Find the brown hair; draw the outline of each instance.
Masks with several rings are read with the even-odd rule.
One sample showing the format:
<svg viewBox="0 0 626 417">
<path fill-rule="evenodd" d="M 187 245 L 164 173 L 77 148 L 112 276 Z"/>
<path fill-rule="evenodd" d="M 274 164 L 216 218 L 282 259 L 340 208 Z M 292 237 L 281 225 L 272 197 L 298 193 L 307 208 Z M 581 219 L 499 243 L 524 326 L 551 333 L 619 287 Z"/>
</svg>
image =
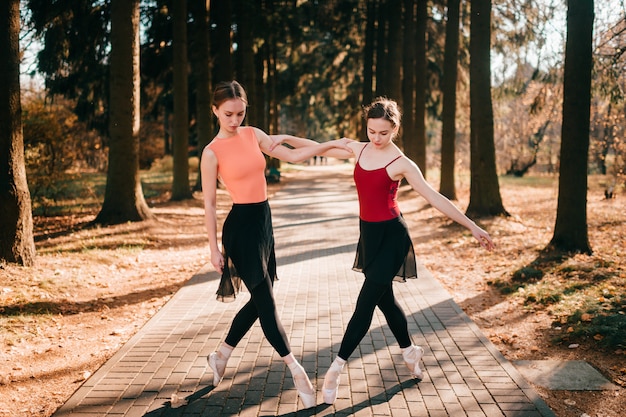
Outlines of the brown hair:
<svg viewBox="0 0 626 417">
<path fill-rule="evenodd" d="M 383 97 L 378 97 L 369 105 L 364 108 L 364 116 L 365 120 L 383 118 L 391 122 L 394 127 L 400 127 L 401 119 L 401 112 L 396 101 Z"/>
<path fill-rule="evenodd" d="M 244 88 L 238 82 L 233 80 L 234 81 L 227 81 L 218 83 L 215 88 L 213 93 L 212 104 L 214 106 L 217 108 L 226 101 L 233 99 L 241 99 L 247 107 L 248 103 L 247 95 Z"/>
</svg>

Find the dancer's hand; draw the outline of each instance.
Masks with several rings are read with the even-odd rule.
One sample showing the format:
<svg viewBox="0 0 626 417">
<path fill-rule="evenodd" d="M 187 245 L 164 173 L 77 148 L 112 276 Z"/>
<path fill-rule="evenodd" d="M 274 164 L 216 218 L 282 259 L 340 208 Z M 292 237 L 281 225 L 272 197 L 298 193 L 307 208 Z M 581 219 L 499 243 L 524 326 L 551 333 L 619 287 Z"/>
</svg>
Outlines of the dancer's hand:
<svg viewBox="0 0 626 417">
<path fill-rule="evenodd" d="M 476 226 L 472 231 L 472 233 L 475 238 L 480 244 L 481 246 L 489 251 L 493 250 L 495 248 L 495 244 L 488 233 L 480 227 Z"/>
<path fill-rule="evenodd" d="M 269 147 L 269 150 L 272 151 L 283 143 L 283 140 L 284 136 L 282 135 L 268 135 L 270 138 L 272 142 Z"/>
<path fill-rule="evenodd" d="M 211 262 L 216 271 L 220 274 L 224 273 L 223 272 L 224 264 L 224 258 L 221 252 L 217 251 L 216 251 L 211 254 Z"/>
</svg>

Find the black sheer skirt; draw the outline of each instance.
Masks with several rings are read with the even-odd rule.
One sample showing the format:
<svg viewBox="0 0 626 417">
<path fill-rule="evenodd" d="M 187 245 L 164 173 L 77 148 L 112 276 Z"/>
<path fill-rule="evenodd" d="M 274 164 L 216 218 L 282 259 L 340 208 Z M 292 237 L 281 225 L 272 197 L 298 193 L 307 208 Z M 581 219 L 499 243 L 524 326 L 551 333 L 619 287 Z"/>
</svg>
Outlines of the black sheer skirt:
<svg viewBox="0 0 626 417">
<path fill-rule="evenodd" d="M 217 300 L 224 302 L 233 301 L 240 290 L 242 280 L 249 291 L 253 289 L 267 278 L 273 281 L 277 280 L 276 269 L 275 247 L 270 207 L 267 200 L 261 203 L 243 204 L 234 204 L 224 223 L 222 233 L 222 243 L 225 265 L 217 292 Z"/>
<path fill-rule="evenodd" d="M 417 265 L 413 246 L 406 223 L 403 218 L 400 216 L 391 220 L 379 222 L 368 222 L 360 219 L 360 235 L 353 267 L 354 271 L 363 272 L 367 279 L 380 284 L 386 284 L 393 280 L 403 282 L 411 278 L 417 278 Z"/>
</svg>

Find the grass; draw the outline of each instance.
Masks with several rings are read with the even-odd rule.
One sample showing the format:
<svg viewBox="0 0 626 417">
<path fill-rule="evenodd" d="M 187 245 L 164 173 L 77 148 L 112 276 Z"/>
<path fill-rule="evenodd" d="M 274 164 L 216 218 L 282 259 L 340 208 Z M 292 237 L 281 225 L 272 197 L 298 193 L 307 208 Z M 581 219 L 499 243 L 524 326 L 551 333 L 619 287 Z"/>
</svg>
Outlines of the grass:
<svg viewBox="0 0 626 417">
<path fill-rule="evenodd" d="M 508 296 L 520 298 L 524 306 L 530 310 L 544 309 L 553 316 L 555 327 L 565 327 L 563 334 L 553 340 L 558 343 L 592 340 L 600 346 L 611 349 L 626 349 L 626 288 L 624 284 L 624 273 L 614 268 L 614 262 L 591 256 L 577 255 L 562 262 L 553 259 L 547 262 L 523 267 L 514 272 L 507 278 L 496 280 L 490 283 Z"/>
<path fill-rule="evenodd" d="M 106 173 L 72 173 L 59 175 L 48 183 L 42 183 L 42 179 L 38 180 L 36 188 L 31 189 L 31 195 L 33 203 L 33 216 L 48 216 L 90 213 L 101 207 L 104 197 L 106 182 Z M 167 163 L 161 163 L 150 169 L 141 171 L 140 175 L 144 197 L 148 200 L 159 198 L 171 191 L 172 181 L 171 169 Z M 197 164 L 190 164 L 190 185 L 194 186 L 197 176 Z"/>
</svg>

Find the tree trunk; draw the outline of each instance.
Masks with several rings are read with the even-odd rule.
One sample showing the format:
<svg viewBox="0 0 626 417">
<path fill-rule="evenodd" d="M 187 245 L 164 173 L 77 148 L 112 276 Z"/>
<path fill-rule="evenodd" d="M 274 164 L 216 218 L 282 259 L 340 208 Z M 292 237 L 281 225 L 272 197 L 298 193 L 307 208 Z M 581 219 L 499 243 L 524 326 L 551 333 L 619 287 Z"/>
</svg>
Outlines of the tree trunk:
<svg viewBox="0 0 626 417">
<path fill-rule="evenodd" d="M 373 101 L 373 75 L 374 67 L 375 45 L 375 24 L 376 20 L 375 13 L 376 9 L 374 1 L 367 1 L 366 10 L 366 18 L 365 43 L 363 53 L 363 74 L 362 97 L 362 104 L 367 105 Z M 359 135 L 359 140 L 367 142 L 367 128 L 365 119 L 363 117 L 361 127 L 361 131 Z"/>
<path fill-rule="evenodd" d="M 471 4 L 470 57 L 470 140 L 471 155 L 470 166 L 471 171 L 470 200 L 467 210 L 467 214 L 474 217 L 501 215 L 508 215 L 502 204 L 499 188 L 495 157 L 493 114 L 491 94 L 490 73 L 491 0 L 473 0 Z"/>
<path fill-rule="evenodd" d="M 376 33 L 376 59 L 375 86 L 376 96 L 389 96 L 388 80 L 386 72 L 387 67 L 386 63 L 388 59 L 387 50 L 388 39 L 387 36 L 387 29 L 388 25 L 387 10 L 385 0 L 377 0 L 376 17 L 377 22 Z"/>
<path fill-rule="evenodd" d="M 233 68 L 231 52 L 232 47 L 231 36 L 231 27 L 232 23 L 231 8 L 231 1 L 214 0 L 210 10 L 211 24 L 215 25 L 214 36 L 210 38 L 212 43 L 211 50 L 214 54 L 213 59 L 214 64 L 213 69 L 212 78 L 215 83 L 226 81 L 231 81 L 233 78 Z"/>
<path fill-rule="evenodd" d="M 563 103 L 563 114 L 559 179 L 559 190 L 557 212 L 554 234 L 549 246 L 555 249 L 592 254 L 588 238 L 586 205 L 587 191 L 587 168 L 589 144 L 592 55 L 592 38 L 594 14 L 594 0 L 568 0 L 567 33 L 564 70 Z"/>
<path fill-rule="evenodd" d="M 427 75 L 426 74 L 427 69 L 426 44 L 426 26 L 428 18 L 427 13 L 427 0 L 417 0 L 417 18 L 415 47 L 416 49 L 416 58 L 415 75 L 416 79 L 415 86 L 415 139 L 409 154 L 422 171 L 425 178 L 427 174 L 426 157 L 426 134 L 425 130 Z"/>
<path fill-rule="evenodd" d="M 455 181 L 455 153 L 456 131 L 456 93 L 458 57 L 459 39 L 459 7 L 460 0 L 448 0 L 445 47 L 444 54 L 444 63 L 442 85 L 443 95 L 442 126 L 441 164 L 440 187 L 440 193 L 449 199 L 456 200 Z"/>
<path fill-rule="evenodd" d="M 196 26 L 194 52 L 192 62 L 194 68 L 195 80 L 196 116 L 197 152 L 200 158 L 203 150 L 213 137 L 212 126 L 211 93 L 210 66 L 210 50 L 208 18 L 208 12 L 210 5 L 210 0 L 195 0 L 190 4 Z M 198 164 L 197 180 L 194 186 L 195 191 L 201 191 L 201 175 L 200 164 Z"/>
<path fill-rule="evenodd" d="M 131 221 L 140 221 L 153 217 L 145 201 L 142 190 L 139 171 L 140 87 L 139 56 L 139 0 L 112 0 L 111 7 L 110 99 L 111 106 L 109 131 L 110 135 L 109 156 L 107 176 L 103 206 L 94 222 L 101 224 L 116 224 Z"/>
<path fill-rule="evenodd" d="M 239 29 L 237 32 L 238 39 L 237 58 L 237 78 L 242 84 L 246 90 L 248 97 L 252 98 L 256 96 L 256 69 L 254 51 L 254 26 L 260 13 L 257 9 L 258 0 L 238 0 L 237 15 L 237 26 Z M 249 125 L 258 126 L 257 111 L 251 110 L 247 115 L 247 121 Z M 259 105 L 253 107 L 256 110 Z"/>
<path fill-rule="evenodd" d="M 6 0 L 0 6 L 0 55 L 5 60 L 0 69 L 0 122 L 0 260 L 27 266 L 33 266 L 36 252 L 34 243 L 31 201 L 26 176 L 22 127 L 19 74 L 20 70 L 19 38 L 20 22 L 19 0 Z"/>
<path fill-rule="evenodd" d="M 389 97 L 397 101 L 400 107 L 403 108 L 402 85 L 402 65 L 403 39 L 402 32 L 403 28 L 402 23 L 402 0 L 387 0 L 387 7 L 391 22 L 388 26 L 388 58 L 386 62 L 387 68 L 386 72 L 388 79 L 388 85 Z"/>
<path fill-rule="evenodd" d="M 189 179 L 189 159 L 188 155 L 189 139 L 188 81 L 187 27 L 187 1 L 175 1 L 173 5 L 173 67 L 174 89 L 174 124 L 173 147 L 173 176 L 171 200 L 177 201 L 188 199 L 192 197 Z"/>
<path fill-rule="evenodd" d="M 415 101 L 414 96 L 415 90 L 416 70 L 416 49 L 412 42 L 405 41 L 411 39 L 415 39 L 416 29 L 416 0 L 404 0 L 404 22 L 403 63 L 402 86 L 402 107 L 403 111 L 402 122 L 402 142 L 405 154 L 411 159 L 415 158 L 414 151 L 414 145 L 416 140 L 415 119 Z"/>
</svg>

